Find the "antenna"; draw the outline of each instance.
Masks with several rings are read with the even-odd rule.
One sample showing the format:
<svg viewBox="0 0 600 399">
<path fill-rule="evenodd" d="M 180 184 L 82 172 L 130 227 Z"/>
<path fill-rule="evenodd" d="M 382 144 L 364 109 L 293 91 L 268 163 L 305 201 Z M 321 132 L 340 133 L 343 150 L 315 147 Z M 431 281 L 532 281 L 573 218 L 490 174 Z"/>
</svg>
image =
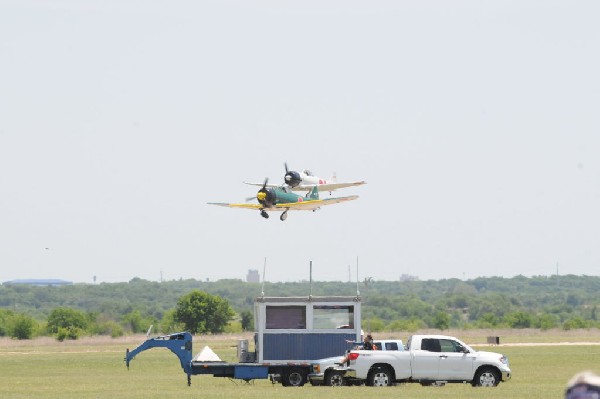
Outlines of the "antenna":
<svg viewBox="0 0 600 399">
<path fill-rule="evenodd" d="M 310 272 L 309 282 L 310 292 L 309 299 L 312 299 L 312 259 L 310 262 Z"/>
<path fill-rule="evenodd" d="M 263 273 L 262 285 L 261 292 L 261 296 L 264 297 L 264 291 L 265 277 L 266 265 L 267 259 L 266 257 L 264 258 Z"/>
<path fill-rule="evenodd" d="M 357 255 L 356 262 L 356 293 L 357 297 L 360 296 L 359 286 L 359 282 L 358 265 L 358 257 Z"/>
<path fill-rule="evenodd" d="M 557 285 L 557 289 L 559 289 L 559 264 L 557 261 L 556 268 L 556 275 Z"/>
</svg>

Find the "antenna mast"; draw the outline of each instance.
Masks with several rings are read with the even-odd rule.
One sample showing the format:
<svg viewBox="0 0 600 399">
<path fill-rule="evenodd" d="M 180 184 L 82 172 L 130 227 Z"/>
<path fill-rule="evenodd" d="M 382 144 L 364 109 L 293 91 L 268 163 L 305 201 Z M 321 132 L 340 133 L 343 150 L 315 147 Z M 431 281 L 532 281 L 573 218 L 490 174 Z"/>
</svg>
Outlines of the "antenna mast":
<svg viewBox="0 0 600 399">
<path fill-rule="evenodd" d="M 266 265 L 267 259 L 265 256 L 264 260 L 263 271 L 262 285 L 261 292 L 261 297 L 264 297 L 264 289 L 265 279 Z"/>
<path fill-rule="evenodd" d="M 556 268 L 556 274 L 557 286 L 557 290 L 559 287 L 559 265 L 557 261 Z"/>
<path fill-rule="evenodd" d="M 357 255 L 356 262 L 356 293 L 357 297 L 360 296 L 359 285 L 358 267 L 358 257 Z"/>
<path fill-rule="evenodd" d="M 309 282 L 310 286 L 310 292 L 309 299 L 312 299 L 312 259 L 310 262 L 310 272 L 309 270 L 310 276 Z"/>
</svg>

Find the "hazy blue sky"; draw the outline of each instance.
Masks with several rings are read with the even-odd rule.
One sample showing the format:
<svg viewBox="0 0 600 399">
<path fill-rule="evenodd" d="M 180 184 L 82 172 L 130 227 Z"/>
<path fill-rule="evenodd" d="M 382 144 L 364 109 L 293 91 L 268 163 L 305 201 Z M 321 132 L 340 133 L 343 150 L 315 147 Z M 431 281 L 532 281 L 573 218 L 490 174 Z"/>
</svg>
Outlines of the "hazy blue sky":
<svg viewBox="0 0 600 399">
<path fill-rule="evenodd" d="M 267 281 L 308 280 L 311 259 L 316 280 L 347 280 L 349 264 L 354 278 L 357 256 L 360 279 L 395 280 L 405 273 L 425 279 L 554 274 L 558 265 L 560 273 L 599 275 L 600 271 L 600 1 L 432 1 L 232 1 L 0 0 L 0 281 L 22 278 L 58 278 L 81 282 L 113 282 L 133 279 L 244 278 L 249 268 L 261 270 L 267 257 Z M 237 202 L 257 192 L 241 181 L 282 182 L 286 160 L 292 169 L 307 168 L 325 178 L 336 172 L 338 180 L 367 180 L 366 186 L 337 191 L 334 195 L 361 195 L 359 200 L 309 212 L 291 212 L 283 224 L 275 214 L 266 221 L 257 212 L 208 206 L 209 201 Z"/>
</svg>

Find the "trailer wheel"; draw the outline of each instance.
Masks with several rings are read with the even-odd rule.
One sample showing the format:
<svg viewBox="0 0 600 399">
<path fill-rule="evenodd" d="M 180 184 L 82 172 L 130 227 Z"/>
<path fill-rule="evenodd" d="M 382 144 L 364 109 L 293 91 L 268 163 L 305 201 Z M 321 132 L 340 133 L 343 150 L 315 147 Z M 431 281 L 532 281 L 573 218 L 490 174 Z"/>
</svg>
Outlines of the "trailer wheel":
<svg viewBox="0 0 600 399">
<path fill-rule="evenodd" d="M 326 372 L 324 379 L 324 385 L 329 386 L 342 386 L 346 385 L 346 384 L 343 378 L 343 373 L 339 371 L 334 370 L 330 370 Z"/>
<path fill-rule="evenodd" d="M 304 385 L 305 381 L 305 374 L 303 370 L 299 368 L 293 368 L 282 375 L 281 380 L 282 385 L 288 387 L 288 386 L 293 387 L 300 387 Z"/>
</svg>

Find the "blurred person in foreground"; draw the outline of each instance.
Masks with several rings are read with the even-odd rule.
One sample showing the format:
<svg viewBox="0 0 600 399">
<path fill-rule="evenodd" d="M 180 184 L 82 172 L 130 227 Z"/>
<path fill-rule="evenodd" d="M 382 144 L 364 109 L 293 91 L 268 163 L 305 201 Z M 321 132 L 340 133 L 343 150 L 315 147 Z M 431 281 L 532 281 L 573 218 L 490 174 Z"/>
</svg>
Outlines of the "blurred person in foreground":
<svg viewBox="0 0 600 399">
<path fill-rule="evenodd" d="M 565 395 L 565 399 L 600 399 L 600 376 L 597 375 L 590 371 L 585 371 L 575 375 L 568 383 Z"/>
</svg>

